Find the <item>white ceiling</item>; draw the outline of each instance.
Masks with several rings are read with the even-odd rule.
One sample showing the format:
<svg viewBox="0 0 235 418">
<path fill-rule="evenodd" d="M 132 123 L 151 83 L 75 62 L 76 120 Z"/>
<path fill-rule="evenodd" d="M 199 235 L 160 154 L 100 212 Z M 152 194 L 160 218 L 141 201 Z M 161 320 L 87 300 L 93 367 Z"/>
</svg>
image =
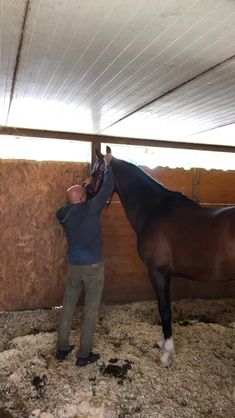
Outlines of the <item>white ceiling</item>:
<svg viewBox="0 0 235 418">
<path fill-rule="evenodd" d="M 235 145 L 235 0 L 39 0 L 2 0 L 0 4 L 1 51 L 0 90 L 0 126 L 15 127 L 157 139 Z"/>
</svg>

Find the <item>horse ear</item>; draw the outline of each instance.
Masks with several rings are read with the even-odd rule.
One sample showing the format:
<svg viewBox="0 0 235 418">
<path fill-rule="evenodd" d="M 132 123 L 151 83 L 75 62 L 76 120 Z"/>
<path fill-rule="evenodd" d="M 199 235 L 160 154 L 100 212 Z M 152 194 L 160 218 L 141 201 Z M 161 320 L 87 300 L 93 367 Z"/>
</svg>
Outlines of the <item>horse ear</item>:
<svg viewBox="0 0 235 418">
<path fill-rule="evenodd" d="M 108 146 L 106 146 L 106 153 L 108 154 L 112 154 L 111 148 Z"/>
<path fill-rule="evenodd" d="M 95 152 L 97 157 L 99 160 L 103 160 L 104 156 L 100 151 L 95 148 Z"/>
</svg>

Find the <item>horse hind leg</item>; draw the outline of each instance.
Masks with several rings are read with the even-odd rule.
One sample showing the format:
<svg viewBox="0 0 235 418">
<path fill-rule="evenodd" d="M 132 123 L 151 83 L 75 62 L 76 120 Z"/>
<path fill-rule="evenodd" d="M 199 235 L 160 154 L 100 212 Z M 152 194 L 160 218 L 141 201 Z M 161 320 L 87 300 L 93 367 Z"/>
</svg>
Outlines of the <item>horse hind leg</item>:
<svg viewBox="0 0 235 418">
<path fill-rule="evenodd" d="M 171 310 L 170 287 L 170 273 L 165 274 L 154 269 L 150 271 L 150 278 L 158 300 L 158 306 L 162 324 L 163 335 L 164 339 L 158 342 L 158 345 L 161 350 L 160 353 L 160 361 L 162 366 L 167 367 L 171 365 L 172 361 L 172 357 L 174 353 L 174 343 L 172 335 L 172 325 Z"/>
</svg>

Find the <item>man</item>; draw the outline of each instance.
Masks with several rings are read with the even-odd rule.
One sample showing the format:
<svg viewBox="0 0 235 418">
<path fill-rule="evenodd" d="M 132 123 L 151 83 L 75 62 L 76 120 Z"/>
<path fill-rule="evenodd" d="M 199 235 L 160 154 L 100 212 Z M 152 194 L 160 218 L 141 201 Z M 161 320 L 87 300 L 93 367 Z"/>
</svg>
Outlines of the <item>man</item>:
<svg viewBox="0 0 235 418">
<path fill-rule="evenodd" d="M 68 246 L 69 272 L 58 329 L 58 337 L 56 358 L 61 361 L 65 359 L 75 346 L 69 345 L 69 337 L 72 325 L 73 317 L 76 305 L 82 290 L 84 290 L 85 295 L 83 324 L 80 335 L 80 346 L 76 366 L 83 366 L 95 362 L 100 358 L 100 354 L 92 352 L 93 343 L 93 339 L 96 327 L 98 310 L 100 303 L 103 289 L 104 279 L 104 269 L 102 255 L 102 245 L 100 216 L 108 198 L 111 194 L 113 189 L 113 180 L 111 167 L 109 166 L 112 156 L 108 154 L 105 158 L 106 165 L 103 182 L 100 192 L 92 199 L 87 201 L 85 188 L 79 185 L 73 185 L 67 191 L 67 199 L 68 203 L 60 208 L 56 214 L 58 220 L 63 227 L 67 238 Z"/>
</svg>

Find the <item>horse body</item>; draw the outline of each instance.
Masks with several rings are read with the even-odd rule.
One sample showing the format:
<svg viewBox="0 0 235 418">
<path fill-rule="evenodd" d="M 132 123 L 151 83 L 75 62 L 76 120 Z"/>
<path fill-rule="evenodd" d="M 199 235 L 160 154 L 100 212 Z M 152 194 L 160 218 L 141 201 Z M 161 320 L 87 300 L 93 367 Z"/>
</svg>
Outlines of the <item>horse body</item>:
<svg viewBox="0 0 235 418">
<path fill-rule="evenodd" d="M 168 274 L 183 277 L 194 280 L 207 281 L 223 281 L 235 279 L 235 207 L 221 208 L 205 208 L 178 192 L 173 192 L 165 188 L 154 179 L 147 175 L 139 168 L 113 157 L 111 165 L 113 170 L 116 189 L 128 219 L 137 235 L 137 245 L 139 256 L 149 269 L 155 268 Z"/>
<path fill-rule="evenodd" d="M 150 267 L 153 265 L 161 271 L 169 272 L 172 275 L 200 281 L 222 281 L 233 280 L 235 276 L 235 208 L 228 208 L 224 211 L 199 207 L 192 207 L 182 204 L 175 207 L 169 212 L 164 215 L 148 218 L 148 226 L 137 236 L 138 250 L 140 257 L 145 264 Z"/>
<path fill-rule="evenodd" d="M 209 281 L 223 281 L 235 279 L 235 207 L 223 208 L 206 208 L 201 206 L 181 193 L 169 190 L 145 173 L 139 167 L 113 157 L 111 162 L 114 178 L 115 190 L 119 196 L 127 217 L 137 236 L 137 248 L 140 257 L 148 269 L 150 279 L 157 297 L 164 338 L 159 344 L 162 350 L 160 358 L 163 365 L 168 366 L 171 362 L 171 357 L 174 351 L 174 345 L 172 336 L 171 319 L 170 281 L 172 275 L 194 280 Z"/>
</svg>

